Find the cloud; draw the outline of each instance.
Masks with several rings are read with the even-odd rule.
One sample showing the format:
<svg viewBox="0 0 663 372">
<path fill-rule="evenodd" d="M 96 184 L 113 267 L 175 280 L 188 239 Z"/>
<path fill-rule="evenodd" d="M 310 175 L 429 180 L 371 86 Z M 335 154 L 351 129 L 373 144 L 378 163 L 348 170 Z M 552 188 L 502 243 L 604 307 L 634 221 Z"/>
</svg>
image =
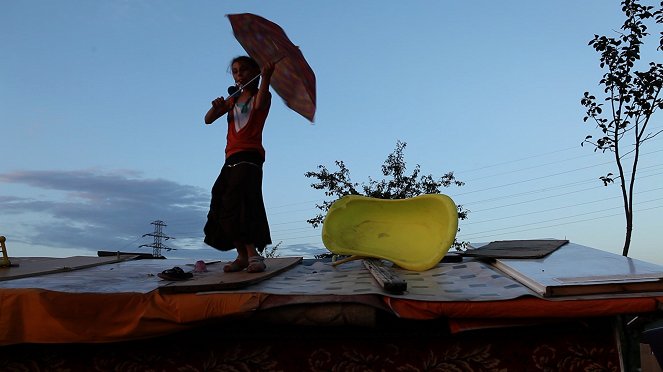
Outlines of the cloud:
<svg viewBox="0 0 663 372">
<path fill-rule="evenodd" d="M 28 186 L 40 190 L 38 197 L 32 196 L 0 195 L 1 224 L 5 226 L 11 224 L 14 235 L 27 244 L 51 247 L 74 248 L 93 250 L 120 250 L 126 245 L 135 242 L 130 248 L 135 248 L 139 245 L 152 242 L 138 239 L 144 234 L 152 231 L 150 223 L 155 220 L 163 220 L 170 228 L 201 237 L 209 201 L 209 191 L 195 186 L 179 184 L 170 180 L 142 178 L 139 173 L 128 171 L 100 172 L 93 170 L 76 170 L 72 171 L 25 171 L 0 174 L 0 183 Z M 168 246 L 176 248 L 176 240 L 169 240 Z M 163 230 L 167 236 L 169 230 Z"/>
</svg>

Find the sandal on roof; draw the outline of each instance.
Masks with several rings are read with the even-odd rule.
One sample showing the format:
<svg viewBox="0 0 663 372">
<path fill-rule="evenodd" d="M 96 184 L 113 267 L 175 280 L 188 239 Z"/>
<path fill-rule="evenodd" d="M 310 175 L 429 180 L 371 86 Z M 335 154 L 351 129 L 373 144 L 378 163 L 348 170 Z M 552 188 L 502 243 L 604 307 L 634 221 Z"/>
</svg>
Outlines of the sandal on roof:
<svg viewBox="0 0 663 372">
<path fill-rule="evenodd" d="M 185 280 L 193 277 L 193 274 L 190 272 L 185 272 L 179 267 L 176 266 L 171 269 L 166 270 L 156 275 L 165 280 L 177 281 L 180 280 Z"/>
<path fill-rule="evenodd" d="M 264 258 L 261 256 L 254 256 L 249 258 L 249 264 L 247 268 L 246 269 L 247 272 L 252 273 L 257 273 L 264 272 L 266 269 L 266 265 L 264 262 Z"/>
</svg>

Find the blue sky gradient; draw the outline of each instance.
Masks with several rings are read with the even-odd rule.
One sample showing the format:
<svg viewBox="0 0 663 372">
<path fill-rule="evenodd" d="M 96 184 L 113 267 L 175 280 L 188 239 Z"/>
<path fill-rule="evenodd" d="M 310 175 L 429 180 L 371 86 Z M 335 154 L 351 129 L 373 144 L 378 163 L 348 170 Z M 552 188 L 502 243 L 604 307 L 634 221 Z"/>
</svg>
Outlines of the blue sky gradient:
<svg viewBox="0 0 663 372">
<path fill-rule="evenodd" d="M 165 255 L 217 259 L 220 253 L 202 244 L 202 231 L 209 203 L 209 192 L 223 161 L 226 125 L 204 126 L 203 117 L 213 98 L 224 94 L 232 79 L 227 66 L 234 56 L 245 54 L 233 35 L 225 14 L 252 12 L 278 23 L 301 49 L 316 74 L 318 108 L 314 125 L 290 110 L 275 96 L 263 139 L 267 153 L 263 188 L 274 244 L 280 243 L 281 255 L 311 255 L 324 252 L 319 231 L 304 222 L 318 213 L 315 205 L 326 199 L 303 174 L 322 164 L 334 171 L 334 160 L 344 160 L 355 183 L 381 178 L 380 167 L 399 141 L 406 142 L 405 159 L 411 169 L 420 164 L 423 173 L 439 176 L 451 170 L 467 185 L 444 190 L 448 195 L 471 211 L 469 220 L 461 221 L 459 239 L 472 242 L 513 239 L 558 238 L 621 254 L 625 225 L 618 186 L 604 187 L 598 177 L 615 170 L 611 157 L 579 146 L 586 134 L 597 134 L 592 124 L 583 123 L 584 109 L 579 103 L 584 91 L 601 93 L 598 56 L 588 44 L 594 34 L 614 35 L 624 21 L 619 1 L 415 1 L 411 2 L 355 1 L 141 1 L 25 0 L 0 4 L 0 39 L 4 52 L 0 62 L 0 115 L 2 134 L 0 169 L 0 234 L 5 235 L 11 256 L 63 256 L 94 253 L 98 250 L 134 250 L 148 242 L 153 220 L 164 220 L 173 250 Z M 661 140 L 657 137 L 643 148 L 635 202 L 635 226 L 631 256 L 663 264 L 659 249 L 662 172 Z M 651 41 L 643 62 L 661 58 Z M 660 116 L 652 127 L 661 130 Z"/>
</svg>

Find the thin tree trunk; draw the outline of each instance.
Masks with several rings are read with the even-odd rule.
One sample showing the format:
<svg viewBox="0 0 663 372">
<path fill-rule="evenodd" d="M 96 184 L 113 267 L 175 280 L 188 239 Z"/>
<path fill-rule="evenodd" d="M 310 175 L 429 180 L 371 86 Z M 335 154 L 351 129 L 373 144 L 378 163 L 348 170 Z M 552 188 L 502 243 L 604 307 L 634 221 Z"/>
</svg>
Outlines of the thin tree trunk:
<svg viewBox="0 0 663 372">
<path fill-rule="evenodd" d="M 633 218 L 632 213 L 627 213 L 626 216 L 626 233 L 622 255 L 624 256 L 628 256 L 631 240 L 633 225 L 632 220 L 633 222 Z"/>
<path fill-rule="evenodd" d="M 627 257 L 629 249 L 632 231 L 632 208 L 629 202 L 630 200 L 626 185 L 625 173 L 621 158 L 620 146 L 618 129 L 615 127 L 613 134 L 614 152 L 616 163 L 618 168 L 623 204 L 626 220 L 626 232 L 622 255 Z M 620 122 L 619 120 L 615 120 L 616 122 Z"/>
</svg>

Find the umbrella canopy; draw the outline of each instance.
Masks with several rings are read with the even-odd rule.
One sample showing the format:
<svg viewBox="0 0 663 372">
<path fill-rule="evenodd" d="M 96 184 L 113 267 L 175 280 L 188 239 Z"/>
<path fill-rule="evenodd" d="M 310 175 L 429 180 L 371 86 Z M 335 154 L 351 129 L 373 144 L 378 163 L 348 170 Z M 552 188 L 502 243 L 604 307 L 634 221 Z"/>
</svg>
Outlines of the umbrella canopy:
<svg viewBox="0 0 663 372">
<path fill-rule="evenodd" d="M 256 60 L 261 66 L 269 62 L 277 62 L 271 80 L 271 85 L 276 92 L 284 101 L 288 107 L 313 122 L 316 108 L 316 88 L 315 75 L 298 47 L 293 44 L 280 26 L 262 17 L 248 13 L 227 15 L 232 27 L 234 35 L 250 57 Z"/>
</svg>

